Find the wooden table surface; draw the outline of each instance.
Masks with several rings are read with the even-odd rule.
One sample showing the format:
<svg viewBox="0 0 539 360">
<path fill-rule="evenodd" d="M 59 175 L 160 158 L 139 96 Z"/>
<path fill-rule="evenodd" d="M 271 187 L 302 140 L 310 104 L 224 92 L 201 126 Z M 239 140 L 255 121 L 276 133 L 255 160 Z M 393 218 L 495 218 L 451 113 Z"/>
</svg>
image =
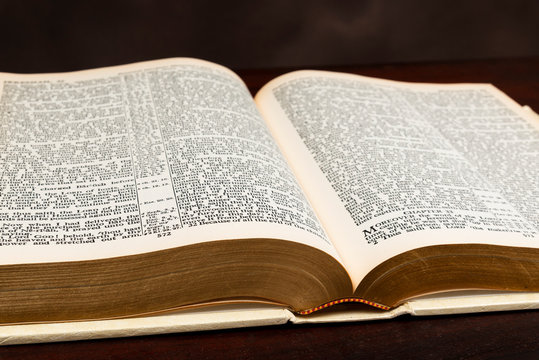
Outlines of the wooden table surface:
<svg viewBox="0 0 539 360">
<path fill-rule="evenodd" d="M 403 316 L 393 320 L 337 324 L 309 325 L 289 325 L 138 337 L 57 343 L 10 346 L 0 347 L 0 359 L 173 359 L 177 358 L 212 359 L 262 358 L 275 359 L 330 359 L 347 358 L 376 359 L 380 358 L 459 359 L 477 358 L 502 359 L 539 359 L 539 311 L 525 311 L 430 317 Z M 539 111 L 539 58 L 528 59 L 480 61 L 328 68 L 324 69 L 351 72 L 363 75 L 407 81 L 434 82 L 489 82 L 501 89 L 522 105 L 526 104 Z M 273 77 L 295 69 L 238 71 L 253 93 Z"/>
</svg>

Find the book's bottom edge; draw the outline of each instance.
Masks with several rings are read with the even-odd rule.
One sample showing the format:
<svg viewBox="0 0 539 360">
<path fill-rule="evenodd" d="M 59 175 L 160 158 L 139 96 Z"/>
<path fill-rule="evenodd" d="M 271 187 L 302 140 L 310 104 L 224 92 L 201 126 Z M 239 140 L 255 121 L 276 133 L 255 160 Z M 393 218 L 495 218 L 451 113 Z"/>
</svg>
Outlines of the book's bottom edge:
<svg viewBox="0 0 539 360">
<path fill-rule="evenodd" d="M 220 330 L 234 328 L 279 325 L 287 323 L 292 317 L 291 312 L 285 308 L 269 305 L 252 304 L 250 305 L 222 305 L 211 308 L 206 308 L 187 310 L 170 313 L 139 317 L 103 320 L 8 325 L 0 325 L 0 345 L 6 345 L 83 340 L 90 340 L 106 338 L 124 337 L 202 331 Z"/>
<path fill-rule="evenodd" d="M 446 294 L 429 295 L 411 300 L 395 308 L 386 311 L 372 307 L 347 305 L 344 301 L 338 306 L 329 306 L 323 311 L 318 311 L 307 316 L 294 313 L 282 306 L 265 304 L 233 304 L 221 305 L 209 308 L 201 308 L 141 317 L 90 321 L 30 324 L 8 325 L 0 325 L 0 345 L 7 345 L 112 338 L 187 332 L 219 330 L 235 328 L 280 325 L 288 323 L 303 324 L 350 322 L 390 319 L 405 314 L 420 316 L 443 315 L 500 311 L 539 309 L 539 292 L 516 293 L 465 291 Z"/>
</svg>

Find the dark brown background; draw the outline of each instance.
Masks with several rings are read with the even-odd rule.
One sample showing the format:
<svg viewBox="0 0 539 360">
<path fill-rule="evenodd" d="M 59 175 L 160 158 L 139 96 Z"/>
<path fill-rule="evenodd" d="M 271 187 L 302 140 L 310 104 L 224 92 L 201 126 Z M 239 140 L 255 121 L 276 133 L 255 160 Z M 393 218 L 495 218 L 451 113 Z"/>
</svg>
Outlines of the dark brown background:
<svg viewBox="0 0 539 360">
<path fill-rule="evenodd" d="M 539 56 L 539 0 L 408 0 L 404 1 L 384 0 L 259 0 L 221 1 L 199 0 L 156 1 L 148 0 L 14 1 L 0 0 L 0 72 L 46 72 L 82 69 L 168 57 L 185 56 L 207 59 L 236 69 L 299 66 L 340 65 Z"/>
</svg>

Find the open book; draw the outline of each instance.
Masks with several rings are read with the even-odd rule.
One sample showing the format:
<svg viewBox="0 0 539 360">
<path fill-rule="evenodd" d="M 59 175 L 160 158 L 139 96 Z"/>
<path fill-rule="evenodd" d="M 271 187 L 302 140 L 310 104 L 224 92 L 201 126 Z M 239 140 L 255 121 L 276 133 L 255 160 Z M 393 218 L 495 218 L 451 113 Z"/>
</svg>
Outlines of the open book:
<svg viewBox="0 0 539 360">
<path fill-rule="evenodd" d="M 490 84 L 413 84 L 319 71 L 298 71 L 273 79 L 253 99 L 239 77 L 224 67 L 195 59 L 170 59 L 71 73 L 34 75 L 0 74 L 0 322 L 4 324 L 115 318 L 149 314 L 198 305 L 248 302 L 276 304 L 303 315 L 335 303 L 361 302 L 383 309 L 392 309 L 414 297 L 455 290 L 539 291 L 539 120 Z"/>
</svg>

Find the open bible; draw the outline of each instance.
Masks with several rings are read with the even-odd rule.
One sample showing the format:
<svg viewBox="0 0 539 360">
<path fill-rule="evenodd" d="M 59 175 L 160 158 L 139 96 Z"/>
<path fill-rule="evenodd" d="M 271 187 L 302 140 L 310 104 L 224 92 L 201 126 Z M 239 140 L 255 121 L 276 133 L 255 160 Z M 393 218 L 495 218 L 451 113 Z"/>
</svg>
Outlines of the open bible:
<svg viewBox="0 0 539 360">
<path fill-rule="evenodd" d="M 196 59 L 168 59 L 121 66 L 62 74 L 0 74 L 0 323 L 7 324 L 103 319 L 137 316 L 211 304 L 275 304 L 298 314 L 307 314 L 335 303 L 362 302 L 388 311 L 418 296 L 458 290 L 539 291 L 539 120 L 490 84 L 414 84 L 320 71 L 301 71 L 283 75 L 268 83 L 253 99 L 239 77 L 222 66 Z"/>
</svg>

